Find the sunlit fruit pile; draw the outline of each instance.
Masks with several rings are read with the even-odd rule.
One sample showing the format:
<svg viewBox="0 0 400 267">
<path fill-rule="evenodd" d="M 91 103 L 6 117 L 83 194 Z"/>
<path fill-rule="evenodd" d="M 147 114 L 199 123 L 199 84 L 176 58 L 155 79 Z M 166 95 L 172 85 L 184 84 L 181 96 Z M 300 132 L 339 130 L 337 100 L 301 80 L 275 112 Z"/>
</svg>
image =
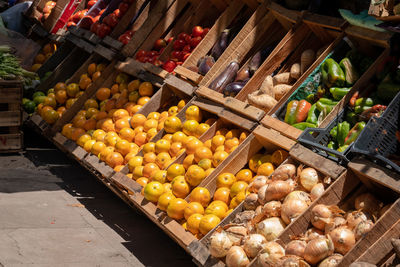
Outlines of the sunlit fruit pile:
<svg viewBox="0 0 400 267">
<path fill-rule="evenodd" d="M 44 63 L 46 61 L 54 54 L 57 49 L 57 47 L 55 43 L 51 42 L 51 43 L 46 44 L 40 52 L 41 53 L 38 53 L 34 60 L 34 64 L 32 65 L 31 70 L 32 71 L 36 72 Z"/>
<path fill-rule="evenodd" d="M 82 19 L 91 7 L 96 4 L 98 0 L 92 0 L 88 1 L 86 6 L 85 9 L 77 11 L 69 17 L 66 25 L 67 27 L 68 28 L 72 26 L 76 26 L 78 22 Z M 101 10 L 99 14 L 101 17 L 101 14 L 106 10 Z"/>
<path fill-rule="evenodd" d="M 47 1 L 43 9 L 42 13 L 39 14 L 38 20 L 42 22 L 42 23 L 48 18 L 51 13 L 53 8 L 56 6 L 56 2 L 54 1 Z"/>
<path fill-rule="evenodd" d="M 225 259 L 227 266 L 238 266 L 237 263 L 244 264 L 257 256 L 258 253 L 267 253 L 262 249 L 268 249 L 263 245 L 276 240 L 285 228 L 288 225 L 305 211 L 313 201 L 323 194 L 325 188 L 329 185 L 330 181 L 329 177 L 322 177 L 314 168 L 307 168 L 303 165 L 297 166 L 291 163 L 282 164 L 274 170 L 270 163 L 275 163 L 275 167 L 282 162 L 287 155 L 281 150 L 267 158 L 267 162 L 263 162 L 262 157 L 258 156 L 261 161 L 257 160 L 255 165 L 249 162 L 250 169 L 255 166 L 257 175 L 248 187 L 249 194 L 245 197 L 243 205 L 244 210 L 236 214 L 233 224 L 221 231 L 216 231 L 210 238 L 210 252 L 214 257 Z M 233 233 L 241 233 L 235 238 L 230 238 Z"/>
<path fill-rule="evenodd" d="M 129 76 L 123 73 L 116 75 L 115 84 L 110 88 L 99 88 L 95 95 L 95 97 L 86 101 L 82 110 L 78 112 L 71 122 L 63 126 L 62 134 L 68 138 L 75 141 L 88 152 L 97 156 L 117 171 L 120 171 L 129 160 L 137 154 L 144 143 L 155 135 L 159 129 L 158 124 L 163 122 L 169 114 L 166 112 L 161 114 L 157 112 L 151 112 L 147 118 L 141 114 L 136 114 L 140 109 L 144 105 L 149 101 L 155 90 L 150 82 L 142 82 L 139 80 L 130 80 Z M 138 118 L 144 118 L 144 125 L 139 127 L 136 123 Z"/>
<path fill-rule="evenodd" d="M 136 56 L 137 60 L 144 63 L 148 62 L 157 66 L 162 66 L 162 68 L 169 72 L 173 72 L 173 71 L 177 65 L 182 65 L 184 61 L 188 58 L 193 50 L 198 45 L 208 32 L 210 28 L 204 28 L 204 29 L 200 26 L 195 26 L 192 30 L 191 34 L 184 33 L 180 33 L 177 38 L 170 37 L 166 42 L 164 39 L 158 39 L 155 43 L 151 51 L 139 50 Z M 169 58 L 164 63 L 158 58 L 163 52 L 165 48 L 172 41 L 173 50 L 170 54 Z"/>
<path fill-rule="evenodd" d="M 49 89 L 46 96 L 43 95 L 35 96 L 33 100 L 37 106 L 37 113 L 50 125 L 54 124 L 65 111 L 72 106 L 74 102 L 78 99 L 91 84 L 93 82 L 100 77 L 102 71 L 105 69 L 106 65 L 104 64 L 97 64 L 93 63 L 88 66 L 87 74 L 83 74 L 80 79 L 79 84 L 75 83 L 71 83 L 67 84 L 60 82 L 55 85 L 54 88 Z"/>
</svg>

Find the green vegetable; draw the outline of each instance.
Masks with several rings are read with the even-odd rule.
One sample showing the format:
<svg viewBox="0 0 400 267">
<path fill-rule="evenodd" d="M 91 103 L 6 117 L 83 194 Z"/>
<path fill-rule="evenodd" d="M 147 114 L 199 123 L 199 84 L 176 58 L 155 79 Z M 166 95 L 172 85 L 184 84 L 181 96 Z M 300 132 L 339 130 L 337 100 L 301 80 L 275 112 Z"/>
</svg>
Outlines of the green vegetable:
<svg viewBox="0 0 400 267">
<path fill-rule="evenodd" d="M 356 106 L 354 110 L 356 114 L 360 114 L 365 111 L 371 108 L 373 106 L 368 106 L 364 105 L 366 106 Z"/>
<path fill-rule="evenodd" d="M 350 88 L 343 88 L 335 87 L 331 87 L 330 90 L 330 92 L 335 100 L 340 100 L 351 90 L 351 86 Z"/>
<path fill-rule="evenodd" d="M 309 109 L 307 118 L 306 122 L 310 123 L 317 124 L 318 120 L 317 109 L 316 104 L 313 104 L 310 109 Z"/>
<path fill-rule="evenodd" d="M 302 123 L 298 123 L 291 125 L 294 127 L 301 130 L 305 130 L 307 128 L 316 128 L 317 126 L 316 124 L 305 122 L 300 122 Z"/>
<path fill-rule="evenodd" d="M 47 96 L 36 96 L 33 100 L 36 105 L 37 105 L 45 101 L 46 97 Z"/>
<path fill-rule="evenodd" d="M 370 98 L 358 98 L 355 103 L 355 106 L 372 106 L 374 105 L 374 101 Z"/>
<path fill-rule="evenodd" d="M 330 99 L 325 98 L 321 98 L 317 101 L 316 106 L 316 108 L 321 112 L 325 109 L 327 114 L 331 111 L 338 102 Z"/>
<path fill-rule="evenodd" d="M 45 95 L 42 91 L 39 91 L 35 92 L 32 96 L 33 99 L 38 96 L 45 96 Z"/>
<path fill-rule="evenodd" d="M 340 146 L 337 150 L 337 151 L 342 153 L 350 146 L 348 145 L 342 145 L 344 146 Z"/>
<path fill-rule="evenodd" d="M 284 121 L 289 124 L 291 125 L 295 123 L 296 121 L 296 115 L 295 117 L 297 107 L 299 102 L 300 101 L 294 100 L 293 100 L 288 103 Z"/>
<path fill-rule="evenodd" d="M 308 102 L 313 103 L 315 102 L 315 94 L 311 94 L 307 96 L 306 99 Z"/>
<path fill-rule="evenodd" d="M 366 122 L 362 121 L 363 122 L 358 122 L 349 132 L 345 139 L 344 145 L 349 145 L 355 141 L 361 133 L 364 128 L 366 124 Z"/>
<path fill-rule="evenodd" d="M 334 141 L 330 141 L 327 146 L 329 148 L 335 150 L 337 146 L 337 145 Z"/>
<path fill-rule="evenodd" d="M 345 83 L 345 75 L 339 64 L 333 59 L 331 58 L 327 58 L 321 67 L 322 81 L 325 86 L 329 88 L 333 86 L 343 86 Z"/>
<path fill-rule="evenodd" d="M 330 133 L 331 137 L 335 140 L 337 139 L 338 127 L 339 126 L 335 126 L 335 127 L 331 129 Z"/>
<path fill-rule="evenodd" d="M 350 130 L 350 124 L 346 121 L 344 121 L 338 124 L 337 133 L 337 137 L 336 139 L 339 146 L 342 146 L 345 142 L 345 140 Z"/>
<path fill-rule="evenodd" d="M 352 125 L 356 124 L 358 121 L 358 115 L 354 112 L 347 112 L 346 117 L 346 121 L 347 121 Z"/>
<path fill-rule="evenodd" d="M 377 92 L 378 97 L 382 99 L 382 100 L 389 101 L 393 99 L 400 90 L 400 84 L 398 84 L 391 82 L 383 82 L 378 85 Z"/>
<path fill-rule="evenodd" d="M 346 57 L 340 61 L 340 66 L 344 72 L 345 74 L 345 80 L 347 85 L 352 85 L 358 80 L 359 76 L 353 65 L 349 58 Z"/>
<path fill-rule="evenodd" d="M 34 101 L 31 101 L 29 100 L 23 104 L 23 107 L 25 111 L 29 114 L 33 113 L 35 111 L 36 105 Z"/>
<path fill-rule="evenodd" d="M 298 123 L 303 122 L 307 119 L 309 110 L 310 110 L 311 106 L 311 105 L 308 101 L 304 100 L 300 100 L 297 105 L 296 110 L 294 115 L 295 117 L 295 123 Z"/>
<path fill-rule="evenodd" d="M 334 105 L 338 104 L 338 101 L 334 101 L 328 98 L 320 98 L 319 101 L 320 102 L 327 105 Z"/>
</svg>

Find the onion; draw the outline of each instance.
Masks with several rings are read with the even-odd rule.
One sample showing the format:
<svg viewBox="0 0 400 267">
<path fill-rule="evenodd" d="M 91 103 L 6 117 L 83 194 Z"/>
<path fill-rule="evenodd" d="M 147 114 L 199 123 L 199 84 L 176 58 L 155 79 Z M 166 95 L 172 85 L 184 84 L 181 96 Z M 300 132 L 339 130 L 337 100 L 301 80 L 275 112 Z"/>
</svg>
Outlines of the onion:
<svg viewBox="0 0 400 267">
<path fill-rule="evenodd" d="M 351 230 L 346 227 L 342 226 L 331 231 L 329 234 L 332 239 L 335 248 L 335 252 L 342 253 L 340 254 L 344 255 L 354 246 L 356 241 L 355 238 L 355 234 Z"/>
<path fill-rule="evenodd" d="M 226 265 L 229 267 L 243 267 L 248 265 L 249 264 L 249 260 L 244 251 L 241 247 L 237 246 L 232 246 L 229 250 L 226 256 Z"/>
<path fill-rule="evenodd" d="M 306 192 L 297 190 L 288 194 L 284 200 L 284 202 L 285 202 L 292 199 L 296 199 L 304 201 L 307 203 L 309 203 L 311 202 L 310 195 Z"/>
<path fill-rule="evenodd" d="M 330 222 L 325 224 L 325 234 L 327 234 L 331 231 L 341 226 L 343 226 L 347 224 L 347 220 L 346 222 L 345 218 L 338 216 L 339 217 L 334 217 Z"/>
<path fill-rule="evenodd" d="M 389 204 L 385 206 L 380 210 L 379 215 L 380 218 L 389 208 L 390 210 L 391 204 Z"/>
<path fill-rule="evenodd" d="M 368 220 L 370 216 L 365 213 L 361 211 L 355 211 L 348 213 L 346 219 L 349 229 L 353 230 L 360 222 Z"/>
<path fill-rule="evenodd" d="M 309 242 L 308 243 L 305 249 L 304 254 L 304 258 L 307 262 L 311 264 L 315 264 L 317 263 L 323 259 L 333 254 L 334 250 L 334 245 L 331 239 L 328 234 L 328 237 L 321 237 L 313 239 Z"/>
<path fill-rule="evenodd" d="M 257 193 L 259 189 L 263 186 L 267 184 L 267 182 L 268 178 L 265 176 L 260 176 L 262 175 L 254 177 L 253 181 L 250 183 L 249 187 L 249 191 L 255 193 Z"/>
<path fill-rule="evenodd" d="M 341 261 L 343 258 L 343 256 L 339 254 L 332 254 L 334 255 L 330 256 L 322 261 L 318 266 L 319 267 L 334 267 L 338 266 Z"/>
<path fill-rule="evenodd" d="M 244 224 L 250 221 L 254 218 L 255 214 L 255 211 L 249 210 L 245 210 L 247 211 L 243 211 L 236 214 L 234 220 L 233 218 L 232 223 L 239 224 Z"/>
<path fill-rule="evenodd" d="M 254 193 L 250 193 L 252 194 L 247 195 L 244 201 L 244 208 L 247 210 L 255 210 L 258 205 L 258 195 Z"/>
<path fill-rule="evenodd" d="M 313 201 L 320 197 L 324 192 L 325 191 L 324 186 L 322 183 L 318 183 L 311 189 L 310 196 L 312 201 Z"/>
<path fill-rule="evenodd" d="M 238 225 L 234 225 L 236 226 L 232 226 L 227 229 L 225 229 L 225 233 L 226 232 L 228 237 L 232 242 L 234 246 L 240 245 L 243 238 L 248 235 L 248 231 L 246 227 Z"/>
<path fill-rule="evenodd" d="M 285 255 L 293 255 L 298 256 L 303 258 L 304 256 L 304 251 L 307 244 L 305 241 L 299 240 L 293 240 L 286 245 L 285 251 Z"/>
<path fill-rule="evenodd" d="M 268 218 L 273 217 L 280 217 L 281 215 L 281 202 L 277 201 L 270 201 L 264 205 L 262 209 L 262 213 Z"/>
<path fill-rule="evenodd" d="M 250 234 L 250 235 L 244 238 L 244 241 L 243 248 L 248 257 L 252 258 L 256 257 L 259 251 L 265 247 L 265 245 L 267 242 L 264 236 L 259 234 Z"/>
<path fill-rule="evenodd" d="M 303 187 L 308 191 L 310 192 L 315 185 L 319 182 L 319 179 L 318 174 L 316 170 L 312 168 L 305 168 L 307 169 L 303 169 L 300 174 L 300 182 Z"/>
<path fill-rule="evenodd" d="M 210 254 L 213 256 L 218 258 L 225 257 L 229 250 L 232 246 L 233 244 L 224 230 L 223 232 L 214 232 L 210 238 Z"/>
<path fill-rule="evenodd" d="M 368 193 L 366 193 L 359 195 L 355 200 L 355 206 L 356 210 L 360 210 L 365 211 L 371 214 L 378 214 L 380 209 L 380 203 L 372 194 Z"/>
<path fill-rule="evenodd" d="M 360 239 L 373 228 L 374 224 L 371 220 L 367 220 L 359 223 L 353 230 L 354 231 L 356 240 L 358 240 Z"/>
<path fill-rule="evenodd" d="M 294 188 L 290 183 L 286 181 L 282 181 L 278 180 L 279 181 L 274 181 L 270 183 L 266 189 L 265 196 L 264 200 L 267 202 L 271 200 L 280 200 L 287 196 L 290 192 L 292 192 Z"/>
<path fill-rule="evenodd" d="M 257 216 L 261 214 L 262 214 L 262 207 L 264 206 L 261 205 L 257 207 L 255 211 L 256 216 Z"/>
<path fill-rule="evenodd" d="M 319 204 L 312 208 L 311 213 L 311 221 L 312 225 L 318 229 L 323 230 L 325 229 L 325 225 L 331 221 L 332 217 L 332 213 L 328 206 L 327 206 L 323 204 Z"/>
<path fill-rule="evenodd" d="M 285 255 L 285 251 L 281 245 L 280 245 L 276 242 L 271 241 L 271 242 L 266 243 L 264 249 L 261 250 L 259 255 L 258 258 L 258 262 L 259 266 L 276 266 L 280 258 L 281 258 Z"/>
<path fill-rule="evenodd" d="M 313 228 L 308 229 L 305 234 L 306 241 L 309 241 L 317 238 L 324 237 L 324 235 L 322 231 L 318 229 L 313 227 Z"/>
<path fill-rule="evenodd" d="M 294 177 L 296 173 L 296 166 L 292 164 L 284 164 L 280 166 L 273 172 L 273 173 L 271 177 L 272 180 L 285 180 L 290 179 Z"/>
<path fill-rule="evenodd" d="M 265 204 L 266 200 L 265 201 L 266 195 L 266 193 L 269 186 L 269 184 L 265 184 L 267 185 L 264 185 L 258 189 L 258 202 L 261 204 Z"/>
<path fill-rule="evenodd" d="M 280 259 L 278 265 L 280 267 L 309 267 L 311 266 L 300 257 L 292 255 L 288 255 L 290 256 L 285 256 Z"/>
<path fill-rule="evenodd" d="M 293 199 L 286 202 L 282 205 L 281 216 L 281 217 L 286 224 L 290 224 L 293 220 L 302 214 L 308 207 L 307 203 L 301 200 L 297 199 Z"/>
<path fill-rule="evenodd" d="M 264 220 L 257 224 L 257 232 L 265 237 L 267 241 L 272 241 L 276 239 L 286 227 L 285 223 L 279 218 L 275 217 L 273 217 Z"/>
</svg>

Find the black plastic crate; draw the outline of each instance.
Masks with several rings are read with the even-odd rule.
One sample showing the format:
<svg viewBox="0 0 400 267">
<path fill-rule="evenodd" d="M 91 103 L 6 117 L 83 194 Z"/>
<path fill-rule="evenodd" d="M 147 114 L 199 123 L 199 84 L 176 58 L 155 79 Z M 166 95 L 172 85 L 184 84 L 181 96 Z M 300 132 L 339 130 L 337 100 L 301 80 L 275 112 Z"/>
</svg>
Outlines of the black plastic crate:
<svg viewBox="0 0 400 267">
<path fill-rule="evenodd" d="M 396 154 L 399 156 L 400 148 L 400 144 L 395 135 L 396 131 L 400 131 L 400 94 L 399 92 L 389 105 L 382 116 L 378 118 L 373 118 L 369 121 L 361 134 L 354 144 L 351 150 L 351 153 L 360 154 L 375 160 L 379 163 L 383 164 L 387 167 L 400 173 L 400 167 L 388 158 L 389 155 Z"/>
</svg>

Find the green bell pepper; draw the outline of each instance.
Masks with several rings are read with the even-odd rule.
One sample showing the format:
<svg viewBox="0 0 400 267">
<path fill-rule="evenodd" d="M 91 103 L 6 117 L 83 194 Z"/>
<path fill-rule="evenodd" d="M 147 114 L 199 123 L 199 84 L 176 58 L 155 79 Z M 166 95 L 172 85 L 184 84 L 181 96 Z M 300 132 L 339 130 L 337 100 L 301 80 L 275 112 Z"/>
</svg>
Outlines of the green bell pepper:
<svg viewBox="0 0 400 267">
<path fill-rule="evenodd" d="M 341 100 L 351 89 L 351 87 L 347 88 L 333 87 L 332 86 L 329 90 L 335 100 Z"/>
<path fill-rule="evenodd" d="M 298 123 L 291 125 L 294 127 L 301 130 L 305 130 L 307 128 L 316 128 L 317 126 L 316 124 L 305 122 L 300 122 L 302 123 Z"/>
<path fill-rule="evenodd" d="M 362 121 L 363 122 L 358 122 L 349 132 L 345 139 L 344 145 L 349 145 L 355 141 L 361 133 L 364 128 L 366 124 L 366 122 Z"/>
<path fill-rule="evenodd" d="M 335 127 L 331 129 L 330 134 L 332 138 L 332 139 L 336 140 L 337 139 L 338 127 L 339 126 L 335 126 Z"/>
<path fill-rule="evenodd" d="M 317 109 L 316 104 L 313 104 L 310 109 L 309 109 L 307 118 L 306 122 L 310 123 L 317 124 L 318 120 Z"/>
<path fill-rule="evenodd" d="M 345 80 L 347 85 L 352 85 L 358 80 L 359 76 L 358 72 L 356 71 L 349 58 L 346 57 L 340 61 L 340 66 L 344 72 L 345 74 Z"/>
<path fill-rule="evenodd" d="M 355 102 L 355 106 L 373 106 L 374 104 L 374 102 L 372 98 L 358 98 Z"/>
<path fill-rule="evenodd" d="M 352 125 L 356 124 L 358 121 L 358 115 L 354 112 L 347 112 L 346 117 L 346 121 L 347 121 Z"/>
<path fill-rule="evenodd" d="M 337 141 L 339 146 L 342 146 L 345 142 L 346 137 L 347 137 L 350 130 L 350 124 L 346 121 L 344 121 L 338 124 L 337 133 Z"/>
<path fill-rule="evenodd" d="M 325 60 L 325 61 L 321 66 L 322 81 L 325 86 L 329 88 L 333 86 L 343 86 L 345 83 L 345 75 L 339 64 L 333 59 L 329 58 Z"/>
<path fill-rule="evenodd" d="M 293 100 L 288 103 L 286 112 L 284 121 L 289 124 L 291 125 L 295 123 L 296 121 L 296 110 L 299 103 L 299 101 L 295 100 Z"/>
<path fill-rule="evenodd" d="M 321 98 L 317 101 L 316 106 L 316 107 L 321 113 L 325 108 L 328 114 L 338 102 L 327 98 Z"/>
<path fill-rule="evenodd" d="M 344 146 L 340 146 L 337 150 L 337 151 L 342 153 L 350 146 L 348 145 L 342 145 Z"/>
<path fill-rule="evenodd" d="M 365 111 L 371 108 L 373 106 L 369 106 L 365 105 L 366 106 L 356 106 L 354 110 L 356 114 L 360 114 Z"/>
<path fill-rule="evenodd" d="M 336 150 L 337 146 L 336 142 L 334 141 L 330 141 L 327 146 L 327 147 L 331 149 Z"/>
</svg>

